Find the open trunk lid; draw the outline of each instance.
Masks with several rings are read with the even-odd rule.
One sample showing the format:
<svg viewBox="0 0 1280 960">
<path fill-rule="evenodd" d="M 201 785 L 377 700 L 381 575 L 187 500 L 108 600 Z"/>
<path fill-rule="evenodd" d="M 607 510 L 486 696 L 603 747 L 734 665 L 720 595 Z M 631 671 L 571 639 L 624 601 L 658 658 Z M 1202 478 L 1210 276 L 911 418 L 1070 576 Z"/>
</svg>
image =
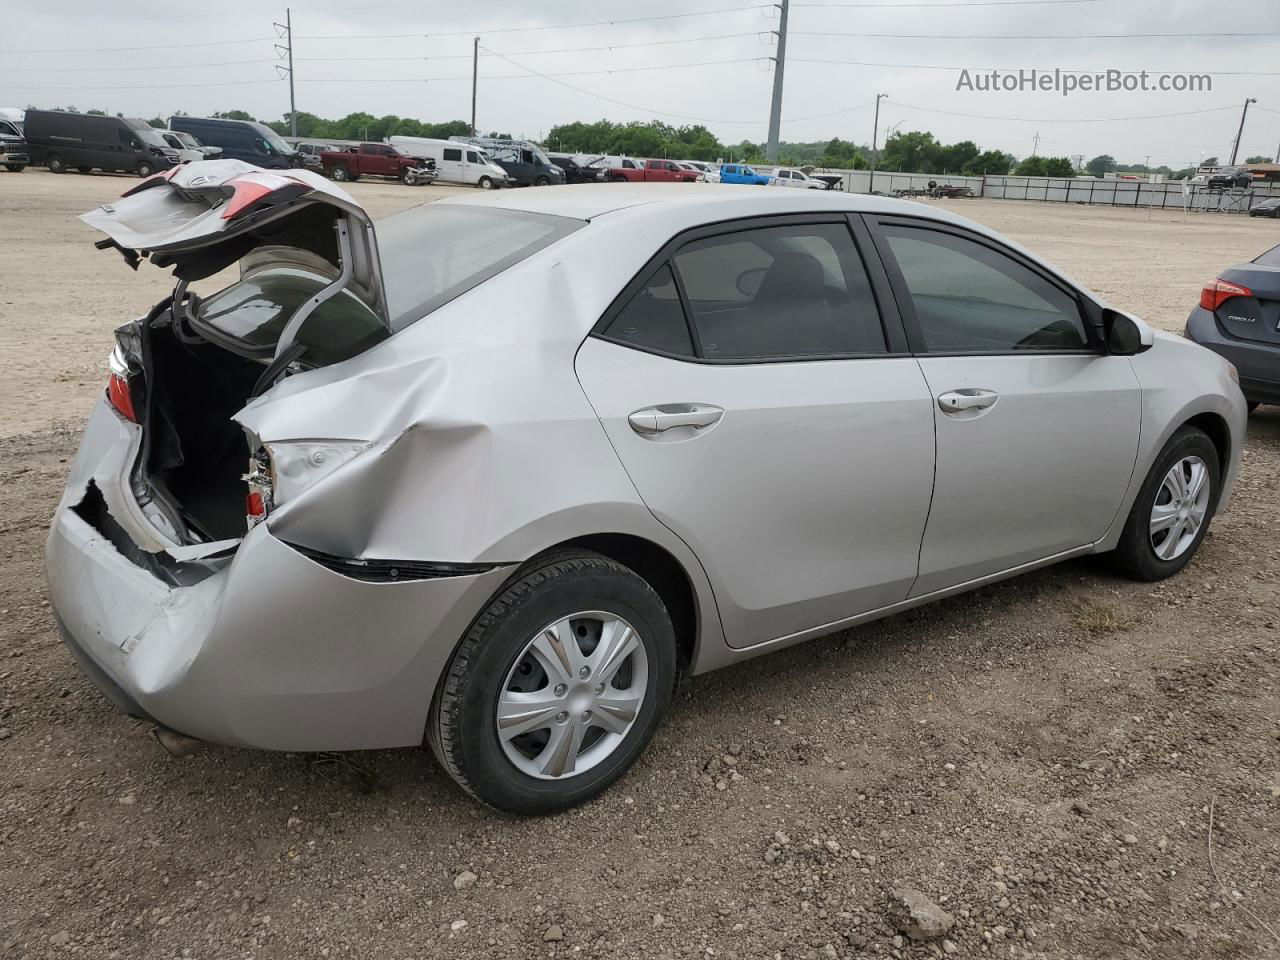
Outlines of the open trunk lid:
<svg viewBox="0 0 1280 960">
<path fill-rule="evenodd" d="M 285 246 L 310 252 L 333 264 L 341 273 L 331 294 L 343 288 L 361 300 L 391 331 L 373 224 L 367 213 L 343 190 L 314 172 L 298 169 L 270 172 L 239 160 L 221 159 L 183 164 L 146 179 L 117 199 L 81 216 L 82 221 L 108 235 L 99 248 L 116 247 L 135 270 L 143 258 L 162 268 L 172 266 L 180 286 L 208 277 L 238 261 L 260 246 Z M 283 336 L 277 353 L 288 347 Z"/>
</svg>

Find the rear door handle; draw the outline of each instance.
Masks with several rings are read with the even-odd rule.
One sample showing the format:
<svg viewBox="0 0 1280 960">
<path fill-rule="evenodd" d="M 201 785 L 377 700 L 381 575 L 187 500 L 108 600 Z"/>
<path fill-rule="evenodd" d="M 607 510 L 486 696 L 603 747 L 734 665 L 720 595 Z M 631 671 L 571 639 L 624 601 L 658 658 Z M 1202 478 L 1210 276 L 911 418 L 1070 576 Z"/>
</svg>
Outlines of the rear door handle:
<svg viewBox="0 0 1280 960">
<path fill-rule="evenodd" d="M 977 388 L 963 388 L 946 392 L 938 396 L 937 401 L 940 409 L 948 413 L 956 413 L 972 410 L 988 408 L 995 404 L 998 398 L 998 393 L 990 390 Z"/>
<path fill-rule="evenodd" d="M 646 435 L 662 433 L 677 427 L 687 427 L 699 430 L 709 427 L 718 422 L 723 415 L 723 409 L 713 405 L 696 403 L 680 403 L 678 404 L 663 404 L 638 410 L 629 415 L 628 422 L 636 433 Z"/>
</svg>

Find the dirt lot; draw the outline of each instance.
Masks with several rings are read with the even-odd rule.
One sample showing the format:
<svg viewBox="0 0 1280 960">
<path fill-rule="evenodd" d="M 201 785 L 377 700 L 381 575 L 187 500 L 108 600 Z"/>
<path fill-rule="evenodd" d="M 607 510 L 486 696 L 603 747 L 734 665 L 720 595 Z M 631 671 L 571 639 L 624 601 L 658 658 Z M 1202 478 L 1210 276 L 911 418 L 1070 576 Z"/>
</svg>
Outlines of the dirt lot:
<svg viewBox="0 0 1280 960">
<path fill-rule="evenodd" d="M 809 957 L 1255 957 L 1280 956 L 1280 548 L 1277 544 L 1280 407 L 1255 414 L 1235 499 L 1186 573 L 1154 587 L 1115 580 L 1094 563 L 1074 562 L 693 681 L 639 767 L 599 801 L 556 819 L 512 820 L 484 811 L 460 793 L 422 749 L 323 758 L 213 748 L 179 762 L 162 753 L 143 725 L 117 714 L 78 672 L 57 639 L 45 598 L 41 556 L 45 530 L 82 420 L 102 384 L 111 328 L 141 312 L 166 289 L 161 272 L 145 267 L 136 277 L 112 254 L 92 250 L 94 235 L 73 216 L 130 186 L 129 179 L 36 173 L 0 176 L 0 220 L 10 241 L 0 255 L 0 345 L 7 387 L 0 411 L 0 957 L 126 958 Z M 1271 222 L 993 201 L 949 204 L 1042 252 L 1121 306 L 1177 330 L 1205 278 L 1279 240 Z M 918 946 L 894 937 L 885 898 L 897 883 L 915 887 L 957 918 L 946 942 Z M 360 183 L 352 191 L 380 215 L 444 190 Z"/>
</svg>

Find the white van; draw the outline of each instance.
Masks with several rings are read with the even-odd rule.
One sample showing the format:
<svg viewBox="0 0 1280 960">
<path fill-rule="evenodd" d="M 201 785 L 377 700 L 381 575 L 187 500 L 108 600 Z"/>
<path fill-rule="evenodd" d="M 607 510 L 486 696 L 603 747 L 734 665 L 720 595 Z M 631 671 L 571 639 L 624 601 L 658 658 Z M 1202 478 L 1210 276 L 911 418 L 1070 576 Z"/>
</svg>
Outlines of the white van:
<svg viewBox="0 0 1280 960">
<path fill-rule="evenodd" d="M 439 174 L 439 181 L 448 181 L 473 185 L 483 189 L 493 189 L 512 184 L 505 170 L 496 164 L 480 148 L 467 144 L 445 140 L 407 136 L 391 136 L 387 141 L 390 145 L 409 155 L 434 160 Z"/>
</svg>

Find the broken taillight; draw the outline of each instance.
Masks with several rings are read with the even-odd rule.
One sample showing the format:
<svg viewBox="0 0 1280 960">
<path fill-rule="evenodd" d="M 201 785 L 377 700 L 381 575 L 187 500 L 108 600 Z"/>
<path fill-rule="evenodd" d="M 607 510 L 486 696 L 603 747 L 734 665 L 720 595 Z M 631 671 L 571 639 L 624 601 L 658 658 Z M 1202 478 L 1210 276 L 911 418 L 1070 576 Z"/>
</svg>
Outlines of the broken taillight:
<svg viewBox="0 0 1280 960">
<path fill-rule="evenodd" d="M 1202 290 L 1199 303 L 1202 308 L 1211 311 L 1215 311 L 1227 300 L 1237 297 L 1249 297 L 1254 295 L 1249 288 L 1219 278 L 1204 284 Z"/>
<path fill-rule="evenodd" d="M 133 423 L 139 423 L 134 403 L 130 382 L 131 371 L 118 344 L 109 357 L 108 362 L 110 373 L 107 388 L 107 399 L 111 406 L 123 417 Z"/>
<path fill-rule="evenodd" d="M 265 519 L 273 504 L 273 484 L 272 465 L 268 455 L 264 450 L 260 450 L 250 458 L 248 471 L 242 478 L 246 483 L 248 488 L 245 499 L 247 528 L 251 528 Z"/>
</svg>

